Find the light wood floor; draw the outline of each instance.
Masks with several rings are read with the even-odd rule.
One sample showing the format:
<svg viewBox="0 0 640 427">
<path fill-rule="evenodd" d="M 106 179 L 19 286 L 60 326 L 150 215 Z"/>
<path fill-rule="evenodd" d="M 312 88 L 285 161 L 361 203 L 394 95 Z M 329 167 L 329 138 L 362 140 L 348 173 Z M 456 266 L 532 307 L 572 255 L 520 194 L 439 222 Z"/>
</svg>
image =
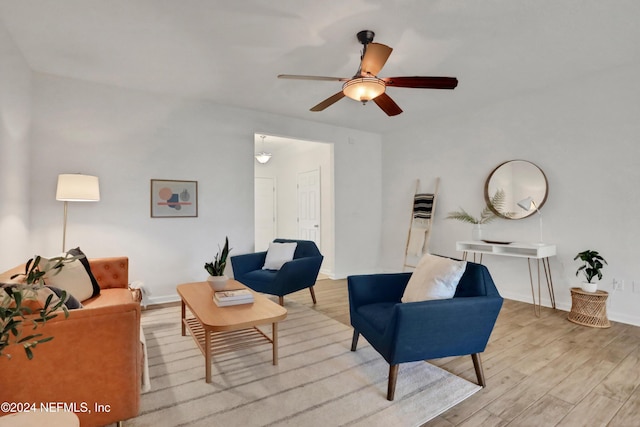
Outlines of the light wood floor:
<svg viewBox="0 0 640 427">
<path fill-rule="evenodd" d="M 616 426 L 633 427 L 640 426 L 640 328 L 613 322 L 610 329 L 597 329 L 577 325 L 566 320 L 567 312 L 543 308 L 540 318 L 534 316 L 533 305 L 506 299 L 488 345 L 482 357 L 487 387 L 425 425 L 430 427 L 473 426 Z M 309 291 L 304 290 L 285 297 L 285 302 L 290 299 L 312 307 L 330 317 L 349 325 L 349 313 L 346 280 L 320 280 L 315 287 L 318 304 L 313 306 Z M 430 362 L 470 381 L 476 382 L 471 356 L 435 360 Z"/>
</svg>

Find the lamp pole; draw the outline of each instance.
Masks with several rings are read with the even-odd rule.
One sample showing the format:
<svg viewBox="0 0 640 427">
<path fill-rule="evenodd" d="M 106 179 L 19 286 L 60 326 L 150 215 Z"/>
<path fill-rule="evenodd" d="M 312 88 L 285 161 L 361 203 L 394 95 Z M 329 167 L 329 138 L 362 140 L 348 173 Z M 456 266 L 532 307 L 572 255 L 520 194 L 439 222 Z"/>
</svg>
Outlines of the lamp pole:
<svg viewBox="0 0 640 427">
<path fill-rule="evenodd" d="M 62 252 L 65 252 L 66 244 L 66 233 L 67 221 L 68 205 L 68 201 L 64 200 L 64 210 L 63 229 L 62 250 Z"/>
</svg>

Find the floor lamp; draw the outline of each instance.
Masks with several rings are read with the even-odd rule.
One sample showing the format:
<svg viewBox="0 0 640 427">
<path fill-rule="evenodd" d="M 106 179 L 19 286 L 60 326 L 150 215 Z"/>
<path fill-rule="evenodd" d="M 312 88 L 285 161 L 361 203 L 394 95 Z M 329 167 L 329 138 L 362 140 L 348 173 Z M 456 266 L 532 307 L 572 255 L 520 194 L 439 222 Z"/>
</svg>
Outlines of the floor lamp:
<svg viewBox="0 0 640 427">
<path fill-rule="evenodd" d="M 542 216 L 540 211 L 538 207 L 532 198 L 533 197 L 528 197 L 522 200 L 517 203 L 517 205 L 526 211 L 534 210 L 538 212 L 539 216 L 539 243 L 536 245 L 544 245 L 542 238 Z"/>
<path fill-rule="evenodd" d="M 100 200 L 99 183 L 98 177 L 94 176 L 78 174 L 59 174 L 58 178 L 56 196 L 56 200 L 64 202 L 63 238 L 62 243 L 62 251 L 65 252 L 66 248 L 66 230 L 67 222 L 68 202 L 96 202 Z"/>
</svg>

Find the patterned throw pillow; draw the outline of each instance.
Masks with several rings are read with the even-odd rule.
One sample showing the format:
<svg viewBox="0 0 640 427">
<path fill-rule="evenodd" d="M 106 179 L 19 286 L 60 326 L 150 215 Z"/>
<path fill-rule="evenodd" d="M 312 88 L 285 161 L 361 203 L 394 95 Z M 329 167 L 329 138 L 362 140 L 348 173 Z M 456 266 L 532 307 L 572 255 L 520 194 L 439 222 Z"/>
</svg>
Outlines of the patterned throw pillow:
<svg viewBox="0 0 640 427">
<path fill-rule="evenodd" d="M 56 305 L 60 300 L 63 291 L 57 288 L 44 286 L 31 286 L 12 283 L 0 284 L 0 307 L 7 308 L 11 308 L 15 307 L 15 298 L 10 297 L 8 290 L 11 289 L 11 293 L 21 289 L 23 301 L 22 305 L 28 307 L 34 314 L 43 309 L 49 296 L 52 295 L 52 299 L 50 303 L 50 307 Z M 82 304 L 74 297 L 70 294 L 66 294 L 64 304 L 69 310 L 82 308 Z"/>
<path fill-rule="evenodd" d="M 100 288 L 98 283 L 91 271 L 88 260 L 79 247 L 68 251 L 69 254 L 74 256 L 83 255 L 82 258 L 66 264 L 60 270 L 48 272 L 44 278 L 46 285 L 64 290 L 69 294 L 74 296 L 78 301 L 84 301 L 100 294 Z M 43 258 L 41 262 L 49 261 Z"/>
<path fill-rule="evenodd" d="M 32 312 L 27 314 L 33 314 L 43 309 L 49 296 L 53 296 L 50 305 L 53 306 L 60 301 L 59 297 L 50 289 L 45 286 L 35 286 L 11 284 L 7 284 L 2 287 L 3 294 L 0 298 L 0 304 L 4 307 L 11 308 L 15 307 L 15 298 L 9 297 L 8 289 L 11 289 L 13 292 L 20 291 L 22 295 L 22 306 L 27 308 Z"/>
</svg>

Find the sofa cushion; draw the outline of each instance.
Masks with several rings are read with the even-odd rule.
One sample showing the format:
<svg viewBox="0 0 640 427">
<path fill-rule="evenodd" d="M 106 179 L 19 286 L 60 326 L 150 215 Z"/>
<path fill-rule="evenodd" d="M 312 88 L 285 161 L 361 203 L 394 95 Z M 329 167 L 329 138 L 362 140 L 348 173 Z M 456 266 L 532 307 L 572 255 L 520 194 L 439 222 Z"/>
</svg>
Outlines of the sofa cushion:
<svg viewBox="0 0 640 427">
<path fill-rule="evenodd" d="M 271 283 L 275 278 L 278 272 L 275 270 L 255 270 L 248 273 L 243 276 L 243 280 L 245 280 L 251 283 Z"/>
<path fill-rule="evenodd" d="M 100 288 L 97 281 L 91 271 L 88 260 L 79 247 L 68 251 L 69 254 L 75 256 L 83 256 L 79 259 L 66 264 L 59 271 L 51 271 L 46 274 L 44 278 L 46 284 L 63 290 L 72 295 L 79 301 L 84 301 L 100 294 Z M 41 262 L 45 262 L 49 260 L 43 258 Z"/>
<path fill-rule="evenodd" d="M 275 242 L 271 242 L 267 252 L 264 266 L 261 268 L 264 270 L 279 270 L 285 263 L 293 260 L 295 251 L 297 246 L 296 242 L 281 243 Z"/>
<path fill-rule="evenodd" d="M 458 261 L 443 257 L 429 254 L 425 254 L 422 258 L 411 276 L 403 294 L 402 301 L 403 303 L 437 299 L 446 299 L 453 298 L 455 294 L 457 286 L 466 268 L 466 261 Z"/>
<path fill-rule="evenodd" d="M 100 295 L 83 301 L 83 308 L 90 309 L 107 306 L 117 306 L 134 302 L 133 293 L 127 288 L 111 288 L 109 289 L 103 289 Z"/>
</svg>

